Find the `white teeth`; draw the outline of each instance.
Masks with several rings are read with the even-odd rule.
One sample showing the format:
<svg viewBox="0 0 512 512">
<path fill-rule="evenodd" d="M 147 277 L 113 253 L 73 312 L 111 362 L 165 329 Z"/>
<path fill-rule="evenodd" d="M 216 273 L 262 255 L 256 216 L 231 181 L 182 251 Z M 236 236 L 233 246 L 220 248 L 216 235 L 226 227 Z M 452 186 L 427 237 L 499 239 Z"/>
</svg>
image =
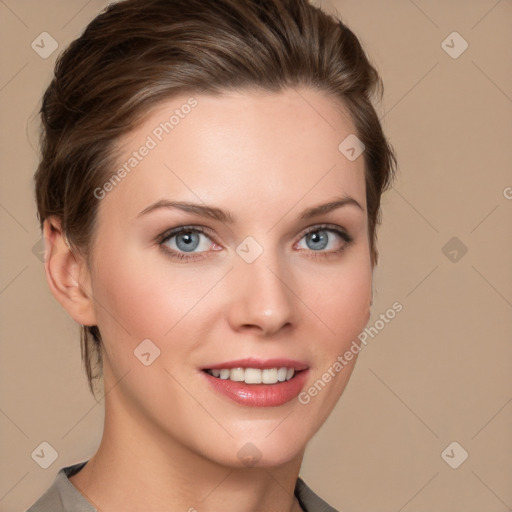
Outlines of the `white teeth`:
<svg viewBox="0 0 512 512">
<path fill-rule="evenodd" d="M 278 368 L 263 369 L 249 368 L 217 369 L 207 370 L 207 372 L 215 377 L 226 380 L 228 379 L 237 382 L 244 382 L 248 384 L 273 384 L 290 380 L 294 376 L 295 372 L 294 368 L 281 367 Z"/>
<path fill-rule="evenodd" d="M 260 369 L 248 368 L 245 371 L 245 376 L 244 381 L 248 384 L 260 384 L 262 381 L 262 370 Z"/>
<path fill-rule="evenodd" d="M 277 373 L 278 381 L 283 382 L 286 380 L 287 373 L 287 369 L 286 367 L 282 367 L 278 369 L 278 375 Z"/>
<path fill-rule="evenodd" d="M 277 374 L 278 370 L 277 368 L 274 368 L 270 369 L 264 369 L 262 372 L 262 383 L 267 384 L 274 384 L 278 382 Z"/>
<path fill-rule="evenodd" d="M 230 380 L 237 381 L 243 381 L 245 377 L 245 372 L 243 368 L 234 368 L 230 370 Z"/>
</svg>

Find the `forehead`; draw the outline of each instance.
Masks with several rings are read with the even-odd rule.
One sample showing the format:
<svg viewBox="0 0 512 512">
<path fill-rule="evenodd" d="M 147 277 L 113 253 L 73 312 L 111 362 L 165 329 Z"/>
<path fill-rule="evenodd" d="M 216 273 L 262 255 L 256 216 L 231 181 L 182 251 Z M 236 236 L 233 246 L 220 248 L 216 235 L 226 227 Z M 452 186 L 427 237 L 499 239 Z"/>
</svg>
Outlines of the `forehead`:
<svg viewBox="0 0 512 512">
<path fill-rule="evenodd" d="M 160 104 L 121 142 L 115 173 L 123 168 L 122 179 L 118 180 L 99 207 L 104 210 L 114 209 L 129 217 L 153 201 L 165 198 L 214 203 L 218 205 L 248 208 L 255 203 L 264 208 L 289 207 L 303 200 L 310 205 L 333 195 L 348 194 L 354 196 L 365 207 L 364 164 L 363 156 L 351 162 L 339 149 L 340 143 L 356 131 L 343 104 L 321 93 L 306 89 L 277 92 L 227 92 L 221 95 L 192 94 L 175 97 Z"/>
</svg>

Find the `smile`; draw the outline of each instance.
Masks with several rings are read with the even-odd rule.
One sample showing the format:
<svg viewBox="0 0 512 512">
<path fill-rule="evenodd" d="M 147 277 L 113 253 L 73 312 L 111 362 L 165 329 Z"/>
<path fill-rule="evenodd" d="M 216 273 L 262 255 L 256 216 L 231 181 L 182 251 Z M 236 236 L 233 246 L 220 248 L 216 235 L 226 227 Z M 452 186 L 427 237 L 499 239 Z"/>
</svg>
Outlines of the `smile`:
<svg viewBox="0 0 512 512">
<path fill-rule="evenodd" d="M 247 384 L 275 384 L 279 382 L 284 382 L 292 379 L 295 373 L 295 369 L 288 367 L 278 367 L 265 369 L 253 368 L 247 368 L 237 367 L 239 368 L 223 369 L 205 369 L 206 372 L 214 377 L 225 380 L 230 380 L 236 382 L 244 382 Z"/>
</svg>

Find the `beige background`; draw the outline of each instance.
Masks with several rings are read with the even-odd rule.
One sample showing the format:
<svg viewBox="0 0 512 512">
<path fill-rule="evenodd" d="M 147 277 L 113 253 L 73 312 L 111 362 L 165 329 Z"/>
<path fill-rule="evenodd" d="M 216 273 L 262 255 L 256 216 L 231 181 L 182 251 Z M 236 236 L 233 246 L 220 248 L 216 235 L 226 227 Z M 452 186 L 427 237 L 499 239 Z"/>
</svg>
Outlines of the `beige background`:
<svg viewBox="0 0 512 512">
<path fill-rule="evenodd" d="M 400 169 L 397 182 L 384 198 L 384 224 L 380 231 L 381 260 L 375 276 L 376 292 L 370 326 L 397 300 L 404 308 L 364 349 L 346 392 L 327 422 L 309 445 L 301 475 L 318 494 L 341 511 L 402 511 L 499 512 L 512 509 L 512 264 L 512 57 L 512 2 L 508 0 L 393 1 L 335 0 L 322 3 L 327 10 L 336 8 L 362 41 L 381 73 L 386 87 L 380 111 L 386 131 L 398 154 Z M 0 290 L 1 336 L 0 430 L 1 434 L 0 511 L 24 511 L 50 484 L 59 468 L 91 457 L 101 437 L 103 402 L 97 403 L 89 393 L 80 363 L 78 329 L 48 292 L 41 261 L 33 254 L 33 246 L 40 240 L 31 182 L 36 165 L 35 126 L 31 122 L 57 55 L 107 3 L 103 0 L 0 0 L 1 50 L 0 109 L 2 113 L 0 219 L 2 232 Z M 45 440 L 58 451 L 58 459 L 47 469 L 39 468 L 30 455 Z M 461 466 L 454 470 L 440 457 L 444 449 L 455 440 L 470 454 Z M 45 60 L 30 45 L 43 30 L 51 34 L 60 48 Z M 450 57 L 441 44 L 455 30 L 470 45 L 457 59 Z M 462 50 L 462 39 L 447 39 L 451 53 Z M 458 460 L 461 448 L 454 448 L 451 460 Z M 442 249 L 453 236 L 455 245 Z"/>
</svg>

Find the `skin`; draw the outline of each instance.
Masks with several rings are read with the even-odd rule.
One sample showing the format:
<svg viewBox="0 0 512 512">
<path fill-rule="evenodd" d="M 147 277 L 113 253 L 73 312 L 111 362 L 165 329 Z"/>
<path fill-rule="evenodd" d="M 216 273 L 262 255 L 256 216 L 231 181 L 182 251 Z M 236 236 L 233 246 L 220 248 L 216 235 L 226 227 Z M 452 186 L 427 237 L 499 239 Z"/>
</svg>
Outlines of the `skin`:
<svg viewBox="0 0 512 512">
<path fill-rule="evenodd" d="M 372 278 L 366 207 L 363 157 L 351 162 L 338 151 L 338 144 L 355 129 L 341 104 L 323 94 L 305 88 L 280 92 L 229 92 L 220 96 L 194 95 L 199 104 L 99 203 L 97 228 L 88 262 L 65 246 L 58 218 L 47 219 L 44 230 L 50 246 L 46 269 L 50 290 L 79 324 L 99 326 L 103 339 L 105 422 L 101 445 L 85 467 L 69 480 L 101 511 L 218 510 L 244 512 L 301 510 L 293 494 L 306 444 L 325 421 L 344 390 L 355 363 L 356 357 L 305 406 L 294 399 L 278 407 L 252 408 L 239 405 L 208 387 L 199 368 L 252 355 L 261 358 L 286 357 L 305 362 L 310 367 L 305 391 L 347 350 L 369 320 Z M 198 261 L 172 259 L 156 238 L 166 231 L 183 225 L 209 228 L 193 254 Z M 183 96 L 164 102 L 123 141 L 120 165 L 145 142 L 148 135 L 190 97 Z M 214 206 L 232 214 L 236 222 L 230 224 L 172 208 L 161 208 L 139 217 L 141 211 L 161 199 L 187 201 Z M 346 230 L 353 239 L 350 245 L 331 230 L 327 248 L 314 250 L 304 232 L 324 223 Z M 307 220 L 299 219 L 303 210 L 347 195 L 356 200 L 362 209 L 349 204 Z M 160 349 L 160 356 L 148 367 L 134 357 L 134 351 L 143 339 L 150 339 Z M 250 265 L 237 254 L 236 247 L 249 235 L 263 248 L 263 253 Z M 259 450 L 260 459 L 247 468 L 236 453 L 249 442 Z M 164 246 L 188 255 L 176 247 L 176 236 Z"/>
</svg>

